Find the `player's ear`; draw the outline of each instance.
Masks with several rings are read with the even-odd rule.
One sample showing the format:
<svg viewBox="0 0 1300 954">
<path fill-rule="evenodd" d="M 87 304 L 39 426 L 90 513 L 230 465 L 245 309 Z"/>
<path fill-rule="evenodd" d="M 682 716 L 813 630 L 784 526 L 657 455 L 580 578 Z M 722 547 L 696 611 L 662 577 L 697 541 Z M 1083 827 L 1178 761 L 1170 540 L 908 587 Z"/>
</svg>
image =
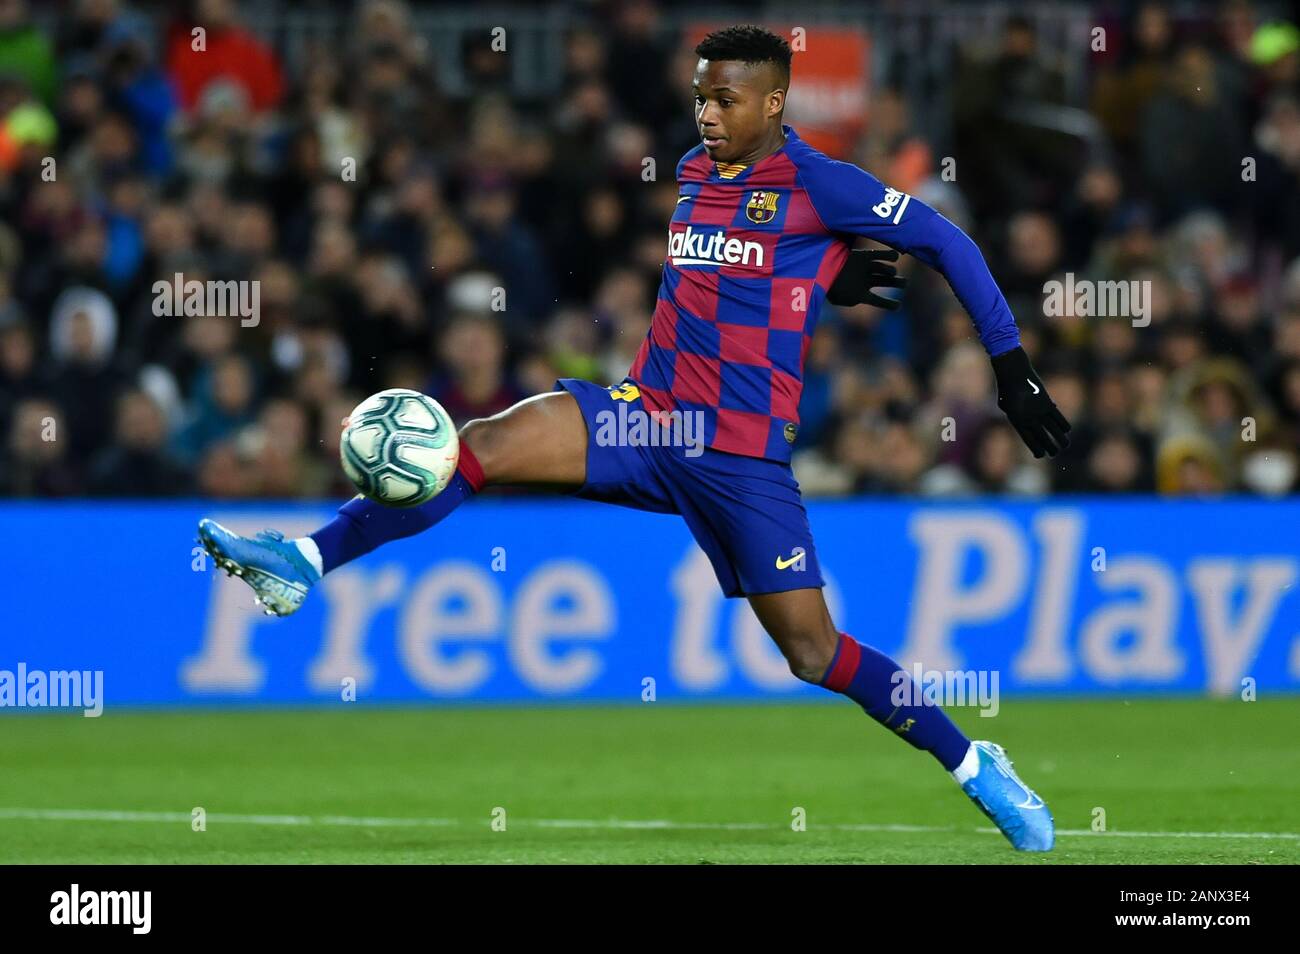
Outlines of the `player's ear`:
<svg viewBox="0 0 1300 954">
<path fill-rule="evenodd" d="M 784 108 L 786 93 L 784 89 L 778 88 L 769 93 L 767 99 L 767 115 L 770 117 L 780 115 Z"/>
</svg>

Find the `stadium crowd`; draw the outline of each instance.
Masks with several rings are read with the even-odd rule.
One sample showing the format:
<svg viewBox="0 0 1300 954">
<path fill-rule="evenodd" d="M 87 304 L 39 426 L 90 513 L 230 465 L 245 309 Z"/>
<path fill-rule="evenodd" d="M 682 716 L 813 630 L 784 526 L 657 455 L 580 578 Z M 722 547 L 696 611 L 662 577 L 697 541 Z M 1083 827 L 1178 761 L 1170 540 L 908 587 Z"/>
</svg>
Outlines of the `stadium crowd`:
<svg viewBox="0 0 1300 954">
<path fill-rule="evenodd" d="M 566 76 L 557 94 L 533 103 L 509 96 L 508 57 L 493 51 L 487 31 L 463 50 L 469 94 L 442 91 L 409 7 L 395 0 L 365 0 L 343 8 L 337 39 L 291 61 L 251 30 L 234 0 L 205 0 L 165 7 L 106 0 L 61 3 L 57 18 L 42 18 L 22 0 L 0 0 L 0 487 L 5 496 L 343 497 L 353 492 L 337 465 L 339 421 L 363 396 L 385 387 L 408 386 L 436 395 L 458 422 L 499 411 L 565 375 L 620 381 L 649 325 L 677 189 L 670 170 L 697 141 L 688 87 L 694 55 L 645 0 L 584 5 L 566 41 Z M 911 282 L 900 311 L 826 308 L 808 356 L 795 473 L 811 494 L 1290 493 L 1300 484 L 1300 34 L 1289 22 L 1265 20 L 1248 2 L 1228 2 L 1187 20 L 1151 2 L 1111 28 L 1106 52 L 1044 50 L 1031 20 L 1008 19 L 990 50 L 952 49 L 951 142 L 927 142 L 899 89 L 873 89 L 869 119 L 850 160 L 937 207 L 975 237 L 1007 297 L 1049 391 L 1074 424 L 1074 444 L 1056 461 L 1033 461 L 995 407 L 991 370 L 967 316 L 939 276 L 904 258 Z M 1079 280 L 1136 281 L 1150 291 L 1149 321 L 1047 313 L 1044 285 L 1069 273 Z M 159 316 L 154 283 L 184 280 L 258 281 L 257 316 Z M 1104 148 L 1086 148 L 1025 118 L 1074 104 L 1095 118 Z M 1067 103 L 1058 63 L 1064 54 L 1088 61 L 1086 102 Z M 643 158 L 655 156 L 660 175 L 643 180 Z M 941 174 L 943 157 L 955 157 L 956 179 Z"/>
</svg>

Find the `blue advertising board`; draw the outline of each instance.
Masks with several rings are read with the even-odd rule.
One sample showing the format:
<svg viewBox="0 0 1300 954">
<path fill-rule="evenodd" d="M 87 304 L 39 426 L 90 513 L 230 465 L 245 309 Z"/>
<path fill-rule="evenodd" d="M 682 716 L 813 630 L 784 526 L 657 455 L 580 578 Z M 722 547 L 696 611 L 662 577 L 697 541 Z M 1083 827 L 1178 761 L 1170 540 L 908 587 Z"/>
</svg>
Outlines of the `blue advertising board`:
<svg viewBox="0 0 1300 954">
<path fill-rule="evenodd" d="M 476 499 L 426 534 L 389 545 L 328 576 L 296 616 L 282 620 L 263 617 L 244 584 L 216 573 L 195 540 L 195 523 L 205 514 L 245 533 L 272 526 L 298 536 L 332 516 L 329 506 L 123 503 L 7 504 L 0 506 L 0 586 L 4 590 L 0 670 L 102 670 L 106 706 L 205 703 L 293 704 L 338 702 L 351 688 L 357 702 L 598 700 L 636 702 L 651 692 L 658 700 L 826 697 L 826 692 L 797 682 L 743 600 L 724 600 L 708 563 L 678 518 L 569 499 Z M 1019 503 L 983 500 L 943 504 L 892 500 L 813 501 L 808 508 L 838 627 L 894 656 L 906 669 L 994 671 L 1006 694 L 1186 693 L 1223 695 L 1300 689 L 1300 502 L 1061 499 Z"/>
</svg>

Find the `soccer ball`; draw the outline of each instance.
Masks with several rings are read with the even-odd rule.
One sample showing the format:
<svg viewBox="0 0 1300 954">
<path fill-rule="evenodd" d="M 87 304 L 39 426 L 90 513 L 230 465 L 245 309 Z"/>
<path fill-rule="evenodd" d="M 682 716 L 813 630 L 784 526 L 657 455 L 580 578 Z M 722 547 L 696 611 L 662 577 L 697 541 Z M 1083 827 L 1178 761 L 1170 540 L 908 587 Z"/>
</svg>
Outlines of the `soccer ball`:
<svg viewBox="0 0 1300 954">
<path fill-rule="evenodd" d="M 427 502 L 446 488 L 458 465 L 459 439 L 453 422 L 441 405 L 431 398 L 414 390 L 395 388 L 376 393 L 362 402 L 351 412 L 348 425 L 341 437 L 340 452 L 343 469 L 362 494 L 387 506 L 412 507 Z"/>
</svg>

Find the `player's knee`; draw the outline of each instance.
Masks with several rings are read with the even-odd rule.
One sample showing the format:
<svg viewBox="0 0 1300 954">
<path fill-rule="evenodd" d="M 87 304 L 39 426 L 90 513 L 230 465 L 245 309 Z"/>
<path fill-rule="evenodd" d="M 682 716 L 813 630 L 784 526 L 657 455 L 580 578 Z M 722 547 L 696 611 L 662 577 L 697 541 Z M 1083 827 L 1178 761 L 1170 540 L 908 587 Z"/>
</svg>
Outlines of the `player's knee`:
<svg viewBox="0 0 1300 954">
<path fill-rule="evenodd" d="M 502 443 L 502 423 L 494 418 L 481 418 L 469 421 L 460 428 L 458 434 L 461 445 L 469 448 L 481 466 L 486 480 L 490 482 L 496 472 Z"/>
<path fill-rule="evenodd" d="M 802 681 L 818 685 L 833 661 L 833 648 L 828 649 L 822 645 L 820 640 L 809 639 L 800 641 L 790 647 L 786 654 L 787 661 L 791 672 Z"/>
</svg>

